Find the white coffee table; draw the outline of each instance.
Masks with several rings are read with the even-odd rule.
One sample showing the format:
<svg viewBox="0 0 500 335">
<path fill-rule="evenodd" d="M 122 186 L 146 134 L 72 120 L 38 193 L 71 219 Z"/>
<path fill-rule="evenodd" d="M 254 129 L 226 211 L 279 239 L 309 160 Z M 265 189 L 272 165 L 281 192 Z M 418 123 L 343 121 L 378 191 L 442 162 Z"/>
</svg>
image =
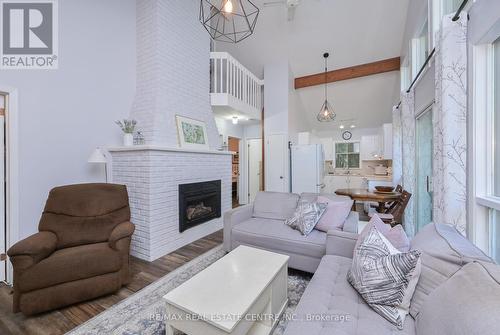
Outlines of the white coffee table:
<svg viewBox="0 0 500 335">
<path fill-rule="evenodd" d="M 235 334 L 240 335 L 249 334 L 253 335 L 270 334 L 285 309 L 288 302 L 287 287 L 287 274 L 288 256 L 244 246 L 240 246 L 181 285 L 164 296 L 166 303 L 166 335 L 172 335 L 175 329 L 190 335 L 220 335 Z"/>
</svg>

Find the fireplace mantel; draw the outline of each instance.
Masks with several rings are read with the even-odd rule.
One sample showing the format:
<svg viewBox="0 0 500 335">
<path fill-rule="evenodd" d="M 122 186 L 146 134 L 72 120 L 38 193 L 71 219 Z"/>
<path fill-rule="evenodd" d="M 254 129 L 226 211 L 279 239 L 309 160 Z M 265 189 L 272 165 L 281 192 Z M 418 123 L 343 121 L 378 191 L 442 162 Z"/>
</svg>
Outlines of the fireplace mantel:
<svg viewBox="0 0 500 335">
<path fill-rule="evenodd" d="M 161 146 L 162 145 L 135 145 L 133 146 L 127 146 L 109 147 L 106 149 L 110 152 L 117 152 L 140 151 L 156 151 L 179 152 L 196 153 L 203 154 L 207 154 L 228 155 L 232 155 L 235 153 L 230 151 L 208 150 L 200 150 L 181 148 Z"/>
</svg>

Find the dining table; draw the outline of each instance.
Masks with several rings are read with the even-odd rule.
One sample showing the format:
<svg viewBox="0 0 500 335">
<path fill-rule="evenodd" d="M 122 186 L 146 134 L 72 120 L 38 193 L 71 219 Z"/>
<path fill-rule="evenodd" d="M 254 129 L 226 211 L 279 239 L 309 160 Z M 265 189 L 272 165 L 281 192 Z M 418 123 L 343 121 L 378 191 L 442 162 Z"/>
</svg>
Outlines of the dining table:
<svg viewBox="0 0 500 335">
<path fill-rule="evenodd" d="M 402 194 L 398 192 L 389 192 L 369 191 L 368 189 L 358 188 L 350 188 L 346 189 L 337 189 L 334 194 L 345 196 L 349 196 L 353 201 L 352 211 L 356 211 L 356 201 L 364 201 L 377 202 L 378 206 L 377 211 L 382 214 L 385 210 L 385 204 L 393 202 L 399 200 Z"/>
</svg>

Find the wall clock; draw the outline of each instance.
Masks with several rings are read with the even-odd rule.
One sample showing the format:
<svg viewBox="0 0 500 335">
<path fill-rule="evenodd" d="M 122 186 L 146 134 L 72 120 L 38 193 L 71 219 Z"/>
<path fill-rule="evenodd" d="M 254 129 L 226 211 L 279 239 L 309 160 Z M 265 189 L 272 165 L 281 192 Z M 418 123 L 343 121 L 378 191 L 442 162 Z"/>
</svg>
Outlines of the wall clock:
<svg viewBox="0 0 500 335">
<path fill-rule="evenodd" d="M 349 131 L 344 131 L 342 134 L 342 138 L 347 141 L 348 139 L 349 141 L 352 137 L 352 133 Z"/>
</svg>

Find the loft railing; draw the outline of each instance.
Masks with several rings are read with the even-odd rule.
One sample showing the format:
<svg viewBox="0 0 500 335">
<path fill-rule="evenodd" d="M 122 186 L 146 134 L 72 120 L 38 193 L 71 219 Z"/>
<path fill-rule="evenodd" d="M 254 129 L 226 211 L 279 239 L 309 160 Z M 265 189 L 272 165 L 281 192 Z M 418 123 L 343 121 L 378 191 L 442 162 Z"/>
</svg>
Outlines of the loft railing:
<svg viewBox="0 0 500 335">
<path fill-rule="evenodd" d="M 253 109 L 260 111 L 262 107 L 262 93 L 263 81 L 258 78 L 227 52 L 211 52 L 210 58 L 211 74 L 211 79 L 210 92 L 212 96 L 212 105 L 225 105 L 230 101 L 235 99 Z M 219 95 L 228 95 L 233 99 L 225 99 Z"/>
</svg>

